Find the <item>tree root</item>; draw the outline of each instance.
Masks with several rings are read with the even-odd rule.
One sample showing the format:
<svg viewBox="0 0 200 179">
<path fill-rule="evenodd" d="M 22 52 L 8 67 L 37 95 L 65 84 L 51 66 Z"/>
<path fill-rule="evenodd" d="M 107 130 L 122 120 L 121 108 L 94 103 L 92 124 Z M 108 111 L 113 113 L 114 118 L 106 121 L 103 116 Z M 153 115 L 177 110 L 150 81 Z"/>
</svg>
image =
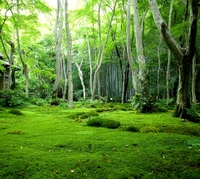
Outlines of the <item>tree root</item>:
<svg viewBox="0 0 200 179">
<path fill-rule="evenodd" d="M 180 105 L 177 105 L 175 111 L 174 115 L 172 116 L 177 117 L 179 117 L 183 119 L 185 119 L 192 122 L 196 123 L 200 123 L 200 118 L 198 114 L 196 112 L 192 107 L 190 108 L 180 107 Z"/>
</svg>

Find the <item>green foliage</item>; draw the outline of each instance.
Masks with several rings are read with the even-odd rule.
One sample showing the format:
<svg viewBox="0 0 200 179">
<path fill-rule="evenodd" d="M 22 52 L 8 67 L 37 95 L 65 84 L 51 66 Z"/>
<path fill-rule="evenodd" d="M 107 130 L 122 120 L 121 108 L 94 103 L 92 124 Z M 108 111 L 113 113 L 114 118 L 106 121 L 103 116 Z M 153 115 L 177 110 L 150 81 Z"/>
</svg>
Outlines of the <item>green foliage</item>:
<svg viewBox="0 0 200 179">
<path fill-rule="evenodd" d="M 1 90 L 0 93 L 0 105 L 4 107 L 9 107 L 22 106 L 27 103 L 27 98 L 24 93 L 25 92 L 23 92 L 19 90 L 11 90 L 7 89 L 5 90 Z"/>
<path fill-rule="evenodd" d="M 61 104 L 62 100 L 63 99 L 57 98 L 55 98 L 51 100 L 50 103 L 51 105 L 55 106 L 59 106 Z"/>
<path fill-rule="evenodd" d="M 20 110 L 16 109 L 13 109 L 9 111 L 9 113 L 17 115 L 23 115 L 23 114 Z"/>
<path fill-rule="evenodd" d="M 193 146 L 200 146 L 200 139 L 199 138 L 195 138 L 193 139 L 187 140 L 187 144 Z"/>
<path fill-rule="evenodd" d="M 154 112 L 155 110 L 155 104 L 150 98 L 145 96 L 143 92 L 139 92 L 141 93 L 137 93 L 133 98 L 131 104 L 137 112 L 144 113 Z"/>
</svg>

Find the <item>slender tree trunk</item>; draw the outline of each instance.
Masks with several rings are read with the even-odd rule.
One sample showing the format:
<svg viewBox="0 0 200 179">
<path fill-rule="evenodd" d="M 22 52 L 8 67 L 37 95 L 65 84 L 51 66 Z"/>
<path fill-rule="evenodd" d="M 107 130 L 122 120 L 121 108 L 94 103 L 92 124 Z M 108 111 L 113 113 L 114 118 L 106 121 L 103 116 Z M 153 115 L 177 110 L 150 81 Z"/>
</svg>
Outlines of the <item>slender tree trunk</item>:
<svg viewBox="0 0 200 179">
<path fill-rule="evenodd" d="M 98 99 L 101 100 L 102 99 L 101 94 L 101 80 L 100 71 L 98 71 L 97 80 L 98 78 L 97 82 L 98 86 Z"/>
<path fill-rule="evenodd" d="M 192 103 L 195 104 L 196 104 L 196 73 L 197 75 L 196 70 L 196 53 L 195 55 L 192 62 Z"/>
<path fill-rule="evenodd" d="M 8 79 L 9 83 L 9 87 L 10 89 L 14 89 L 15 87 L 15 70 L 14 63 L 14 59 L 15 45 L 13 41 L 8 41 L 6 42 L 10 45 L 10 49 L 9 62 L 10 66 L 9 67 L 9 77 Z"/>
<path fill-rule="evenodd" d="M 101 29 L 102 31 L 101 26 L 101 17 L 100 19 L 101 11 L 101 5 L 102 1 L 100 2 L 98 12 L 98 29 L 99 33 L 98 33 L 100 45 L 99 44 L 99 49 L 98 60 L 96 69 L 94 73 L 93 79 L 93 83 L 92 100 L 96 99 L 95 98 L 95 97 L 97 77 L 99 71 L 103 60 L 105 49 L 108 43 L 108 39 L 109 37 L 112 24 L 112 23 L 114 16 L 117 3 L 117 0 L 115 0 L 114 6 L 111 18 L 109 24 L 107 33 L 105 43 L 103 44 L 102 45 Z"/>
<path fill-rule="evenodd" d="M 85 101 L 86 97 L 86 90 L 84 82 L 83 73 L 81 69 L 82 64 L 83 62 L 83 58 L 80 65 L 79 64 L 75 62 L 76 68 L 77 66 L 79 76 L 81 83 L 83 91 L 83 98 Z"/>
<path fill-rule="evenodd" d="M 131 15 L 130 11 L 131 3 L 132 0 L 129 0 L 127 6 L 127 16 L 126 20 L 127 18 L 126 25 L 126 41 L 127 51 L 127 55 L 129 63 L 131 69 L 132 79 L 132 84 L 136 94 L 137 92 L 138 94 L 138 68 L 137 68 L 133 58 L 131 47 L 131 37 L 130 30 L 131 18 L 130 13 Z"/>
<path fill-rule="evenodd" d="M 161 65 L 160 52 L 160 48 L 162 41 L 162 37 L 160 34 L 160 40 L 157 48 L 158 60 L 158 64 L 157 79 L 157 93 L 156 100 L 158 101 L 160 97 L 160 75 Z"/>
<path fill-rule="evenodd" d="M 167 96 L 167 100 L 171 99 L 170 98 L 170 72 L 171 60 L 172 54 L 171 56 L 171 52 L 168 48 L 168 60 L 167 67 L 166 82 Z M 172 0 L 170 6 L 170 10 L 168 22 L 168 28 L 170 31 L 171 26 L 171 22 L 173 9 L 174 0 Z"/>
<path fill-rule="evenodd" d="M 26 81 L 26 86 L 25 91 L 27 98 L 29 95 L 29 71 L 27 65 L 26 63 L 25 65 L 24 57 L 23 59 L 21 48 L 20 38 L 19 31 L 18 27 L 16 27 L 17 42 L 18 46 L 18 51 L 19 55 L 23 68 L 23 74 L 25 75 Z M 20 14 L 19 5 L 19 0 L 17 0 L 17 13 Z"/>
<path fill-rule="evenodd" d="M 174 116 L 176 117 L 180 117 L 184 119 L 187 119 L 194 122 L 200 122 L 200 119 L 198 115 L 193 110 L 191 114 L 191 87 L 190 82 L 191 76 L 192 62 L 194 55 L 196 51 L 196 43 L 197 31 L 198 9 L 198 1 L 194 0 L 190 0 L 191 13 L 189 31 L 188 36 L 188 40 L 185 48 L 180 47 L 180 46 L 175 40 L 169 30 L 166 23 L 165 23 L 160 14 L 156 0 L 149 0 L 150 5 L 153 13 L 154 20 L 159 30 L 162 34 L 164 40 L 166 44 L 171 51 L 172 53 L 178 61 L 179 65 L 179 83 L 177 99 L 177 105 L 176 107 Z"/>
<path fill-rule="evenodd" d="M 55 29 L 54 33 L 56 42 L 56 79 L 53 88 L 53 96 L 54 98 L 57 97 L 58 91 L 61 81 L 62 73 L 61 75 L 62 67 L 62 59 L 61 54 L 62 38 L 63 22 L 63 13 L 61 0 L 57 0 L 57 4 L 56 21 Z"/>
<path fill-rule="evenodd" d="M 68 0 L 65 0 L 65 22 L 67 38 L 68 45 L 67 62 L 67 66 L 68 82 L 68 106 L 69 108 L 73 107 L 73 91 L 72 74 L 72 59 L 71 54 L 72 44 L 72 40 L 70 31 L 69 27 L 68 12 Z"/>
<path fill-rule="evenodd" d="M 133 0 L 134 16 L 134 28 L 136 40 L 136 47 L 138 62 L 139 66 L 138 83 L 140 90 L 147 99 L 149 98 L 149 91 L 147 78 L 146 65 L 146 61 L 144 55 L 143 43 L 141 27 L 140 26 L 139 9 L 137 0 Z"/>
<path fill-rule="evenodd" d="M 64 82 L 63 93 L 63 98 L 62 96 L 64 102 L 66 99 L 67 86 L 68 80 L 67 79 L 66 66 L 66 62 L 64 56 L 62 59 L 62 70 Z"/>
<path fill-rule="evenodd" d="M 86 36 L 87 44 L 89 59 L 90 71 L 90 90 L 91 94 L 93 90 L 93 74 L 92 61 L 91 48 L 89 39 L 88 34 L 88 32 L 86 32 Z"/>
<path fill-rule="evenodd" d="M 106 103 L 108 101 L 109 93 L 109 65 L 107 65 L 106 68 Z"/>
</svg>

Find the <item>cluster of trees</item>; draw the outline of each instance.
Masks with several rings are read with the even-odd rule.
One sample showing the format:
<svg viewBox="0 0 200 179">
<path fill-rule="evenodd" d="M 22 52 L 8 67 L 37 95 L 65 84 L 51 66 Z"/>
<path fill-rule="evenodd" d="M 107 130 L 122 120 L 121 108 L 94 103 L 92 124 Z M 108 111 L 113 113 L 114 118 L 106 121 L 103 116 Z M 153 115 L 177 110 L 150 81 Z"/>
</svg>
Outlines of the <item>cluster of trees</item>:
<svg viewBox="0 0 200 179">
<path fill-rule="evenodd" d="M 110 99 L 124 103 L 136 95 L 145 97 L 147 101 L 165 99 L 169 100 L 173 99 L 177 101 L 177 105 L 175 115 L 179 117 L 193 119 L 188 112 L 192 104 L 197 102 L 200 92 L 198 74 L 199 76 L 200 42 L 196 40 L 200 37 L 198 14 L 199 3 L 195 0 L 110 0 L 82 0 L 82 5 L 77 9 L 68 11 L 68 0 L 57 0 L 57 6 L 55 16 L 48 15 L 49 27 L 45 26 L 40 19 L 42 14 L 52 14 L 53 10 L 41 0 L 2 0 L 0 7 L 0 38 L 1 42 L 0 51 L 3 52 L 11 64 L 16 64 L 21 67 L 22 72 L 14 73 L 14 65 L 10 70 L 10 86 L 13 88 L 17 87 L 25 89 L 27 95 L 32 92 L 39 97 L 59 96 L 65 99 L 67 95 L 69 106 L 72 106 L 73 98 L 80 99 L 102 100 L 109 101 Z M 17 75 L 17 84 L 14 83 L 15 79 L 13 73 Z"/>
</svg>

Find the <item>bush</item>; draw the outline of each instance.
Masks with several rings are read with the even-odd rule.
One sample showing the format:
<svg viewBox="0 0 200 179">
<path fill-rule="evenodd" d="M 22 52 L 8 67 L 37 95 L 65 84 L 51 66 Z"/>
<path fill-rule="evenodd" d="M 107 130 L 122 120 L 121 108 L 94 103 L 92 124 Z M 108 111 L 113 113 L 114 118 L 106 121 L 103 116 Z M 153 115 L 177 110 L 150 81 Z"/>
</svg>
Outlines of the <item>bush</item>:
<svg viewBox="0 0 200 179">
<path fill-rule="evenodd" d="M 19 90 L 13 90 L 8 89 L 4 90 L 1 90 L 0 93 L 0 105 L 4 107 L 9 107 L 22 106 L 26 104 L 28 99 L 24 93 L 25 92 L 23 92 Z"/>
<path fill-rule="evenodd" d="M 120 126 L 120 122 L 112 120 L 104 120 L 103 123 L 103 127 L 110 128 L 111 129 L 115 129 L 119 127 Z"/>
<path fill-rule="evenodd" d="M 129 126 L 125 129 L 126 131 L 135 132 L 139 132 L 139 129 L 134 126 L 131 125 Z"/>
<path fill-rule="evenodd" d="M 135 110 L 139 112 L 144 113 L 154 112 L 157 109 L 155 109 L 156 107 L 154 102 L 149 98 L 145 96 L 144 92 L 141 92 L 137 94 L 133 97 L 131 104 L 134 108 Z"/>
<path fill-rule="evenodd" d="M 92 118 L 87 121 L 87 125 L 89 126 L 96 127 L 102 127 L 103 125 L 103 121 L 105 120 L 99 117 L 94 117 L 96 118 Z"/>
<path fill-rule="evenodd" d="M 79 117 L 80 116 L 84 115 L 86 113 L 84 112 L 79 112 L 72 114 L 68 115 L 68 118 L 75 119 Z"/>
<path fill-rule="evenodd" d="M 117 121 L 104 119 L 100 117 L 96 117 L 89 119 L 87 123 L 88 126 L 97 127 L 104 127 L 112 129 L 116 129 L 117 128 L 120 126 L 120 122 Z"/>
</svg>

